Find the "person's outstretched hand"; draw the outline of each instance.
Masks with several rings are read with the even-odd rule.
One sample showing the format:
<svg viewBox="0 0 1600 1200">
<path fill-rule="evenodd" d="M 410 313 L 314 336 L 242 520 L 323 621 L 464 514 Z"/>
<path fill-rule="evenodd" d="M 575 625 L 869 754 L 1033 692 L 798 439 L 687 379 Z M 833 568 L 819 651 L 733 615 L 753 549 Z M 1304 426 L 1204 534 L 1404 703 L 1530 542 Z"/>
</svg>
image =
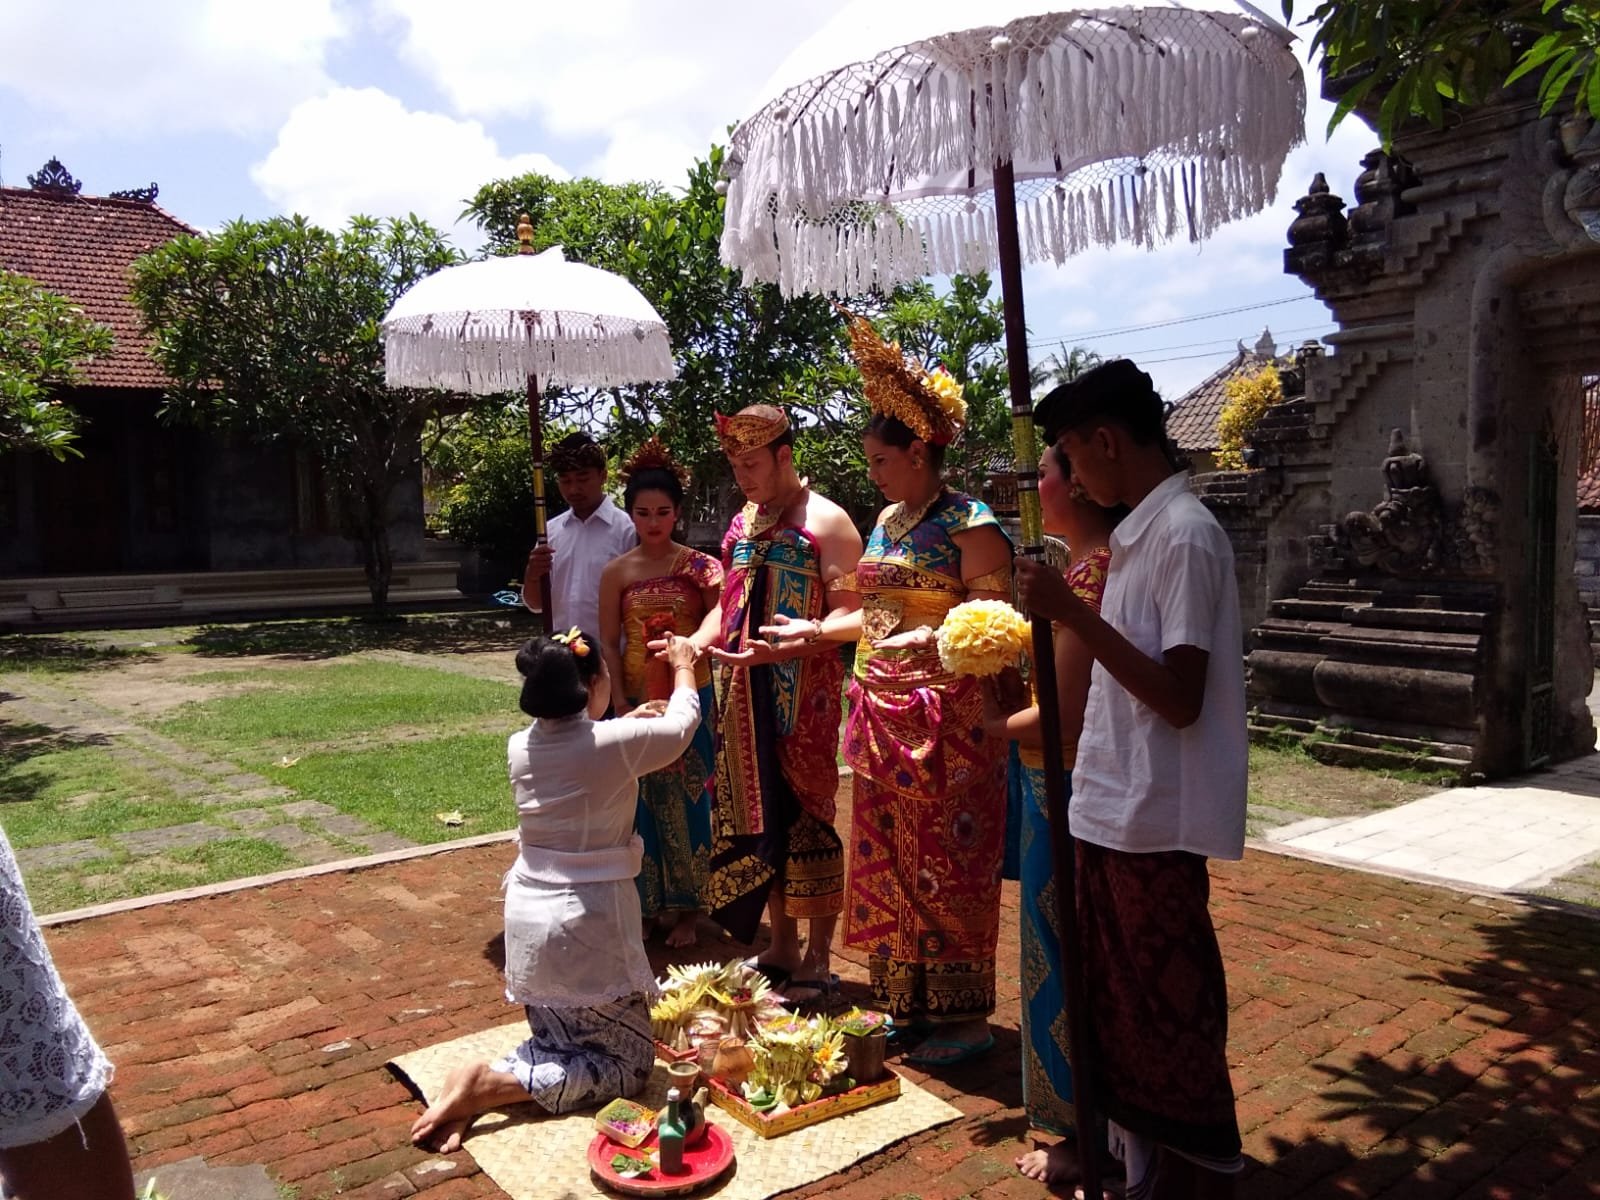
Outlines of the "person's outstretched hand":
<svg viewBox="0 0 1600 1200">
<path fill-rule="evenodd" d="M 700 656 L 697 646 L 691 639 L 672 634 L 667 636 L 663 649 L 666 660 L 675 670 L 682 669 L 693 670 Z"/>
</svg>

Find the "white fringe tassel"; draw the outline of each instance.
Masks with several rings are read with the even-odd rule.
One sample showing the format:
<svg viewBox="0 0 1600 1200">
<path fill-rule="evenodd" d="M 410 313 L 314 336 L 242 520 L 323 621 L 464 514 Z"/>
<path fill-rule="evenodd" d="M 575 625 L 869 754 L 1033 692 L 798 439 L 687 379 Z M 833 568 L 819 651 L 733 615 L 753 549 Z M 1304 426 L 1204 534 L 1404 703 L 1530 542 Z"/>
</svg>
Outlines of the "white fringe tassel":
<svg viewBox="0 0 1600 1200">
<path fill-rule="evenodd" d="M 524 389 L 531 374 L 541 386 L 608 387 L 672 379 L 677 373 L 665 327 L 572 314 L 545 313 L 530 334 L 519 314 L 436 314 L 426 318 L 404 318 L 384 326 L 386 383 L 391 387 L 430 387 L 475 394 L 491 394 Z"/>
<path fill-rule="evenodd" d="M 939 273 L 968 272 L 996 267 L 991 164 L 1010 158 L 1017 173 L 1022 250 L 1027 261 L 1060 263 L 1089 246 L 1128 242 L 1149 248 L 1181 234 L 1194 241 L 1273 202 L 1284 158 L 1303 138 L 1305 100 L 1302 73 L 1291 49 L 1245 16 L 1169 9 L 1119 9 L 1039 16 L 912 44 L 787 91 L 733 134 L 722 258 L 750 283 L 775 281 L 786 295 L 810 290 L 846 295 Z"/>
</svg>

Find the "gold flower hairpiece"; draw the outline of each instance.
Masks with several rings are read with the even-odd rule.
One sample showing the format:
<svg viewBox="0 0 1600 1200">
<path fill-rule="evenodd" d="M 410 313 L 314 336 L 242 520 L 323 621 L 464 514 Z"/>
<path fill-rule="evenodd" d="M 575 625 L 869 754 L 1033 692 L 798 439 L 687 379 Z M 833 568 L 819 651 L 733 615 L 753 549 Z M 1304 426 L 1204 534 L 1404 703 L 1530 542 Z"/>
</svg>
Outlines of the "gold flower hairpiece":
<svg viewBox="0 0 1600 1200">
<path fill-rule="evenodd" d="M 964 428 L 967 415 L 962 386 L 943 366 L 928 370 L 906 359 L 897 342 L 885 342 L 867 320 L 837 305 L 847 319 L 851 354 L 861 374 L 865 394 L 871 411 L 899 420 L 917 436 L 931 445 L 948 446 Z"/>
<path fill-rule="evenodd" d="M 567 646 L 576 657 L 586 657 L 590 652 L 590 648 L 579 627 L 574 626 L 566 632 L 552 635 L 552 640 L 559 642 Z"/>
</svg>

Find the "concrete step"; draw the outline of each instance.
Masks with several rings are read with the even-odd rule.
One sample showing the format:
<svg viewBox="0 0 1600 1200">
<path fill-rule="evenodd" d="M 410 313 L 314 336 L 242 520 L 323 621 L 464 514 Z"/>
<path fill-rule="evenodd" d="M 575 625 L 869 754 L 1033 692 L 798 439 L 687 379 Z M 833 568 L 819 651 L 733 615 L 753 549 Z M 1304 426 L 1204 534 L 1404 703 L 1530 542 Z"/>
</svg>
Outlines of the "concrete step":
<svg viewBox="0 0 1600 1200">
<path fill-rule="evenodd" d="M 1350 622 L 1364 626 L 1381 626 L 1409 630 L 1470 631 L 1481 631 L 1487 623 L 1487 614 L 1468 610 L 1390 607 L 1374 605 L 1350 613 Z"/>
<path fill-rule="evenodd" d="M 1293 598 L 1272 601 L 1269 610 L 1269 616 L 1333 622 L 1345 621 L 1345 612 L 1352 606 L 1344 600 L 1324 600 Z"/>
<path fill-rule="evenodd" d="M 1382 593 L 1379 589 L 1364 588 L 1350 584 L 1341 584 L 1319 581 L 1312 581 L 1300 589 L 1298 598 L 1310 600 L 1342 601 L 1346 603 L 1357 603 L 1372 604 L 1381 599 Z"/>
</svg>

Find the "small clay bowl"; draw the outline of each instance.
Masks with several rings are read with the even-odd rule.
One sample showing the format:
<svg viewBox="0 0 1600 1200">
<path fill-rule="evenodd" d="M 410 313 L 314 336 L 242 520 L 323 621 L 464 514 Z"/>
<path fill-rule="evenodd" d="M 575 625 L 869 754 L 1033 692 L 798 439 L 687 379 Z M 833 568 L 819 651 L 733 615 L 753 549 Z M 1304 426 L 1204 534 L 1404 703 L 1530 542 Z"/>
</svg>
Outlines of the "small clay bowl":
<svg viewBox="0 0 1600 1200">
<path fill-rule="evenodd" d="M 670 1080 L 669 1086 L 676 1087 L 685 1099 L 690 1099 L 701 1074 L 701 1067 L 697 1061 L 687 1060 L 667 1064 Z"/>
</svg>

